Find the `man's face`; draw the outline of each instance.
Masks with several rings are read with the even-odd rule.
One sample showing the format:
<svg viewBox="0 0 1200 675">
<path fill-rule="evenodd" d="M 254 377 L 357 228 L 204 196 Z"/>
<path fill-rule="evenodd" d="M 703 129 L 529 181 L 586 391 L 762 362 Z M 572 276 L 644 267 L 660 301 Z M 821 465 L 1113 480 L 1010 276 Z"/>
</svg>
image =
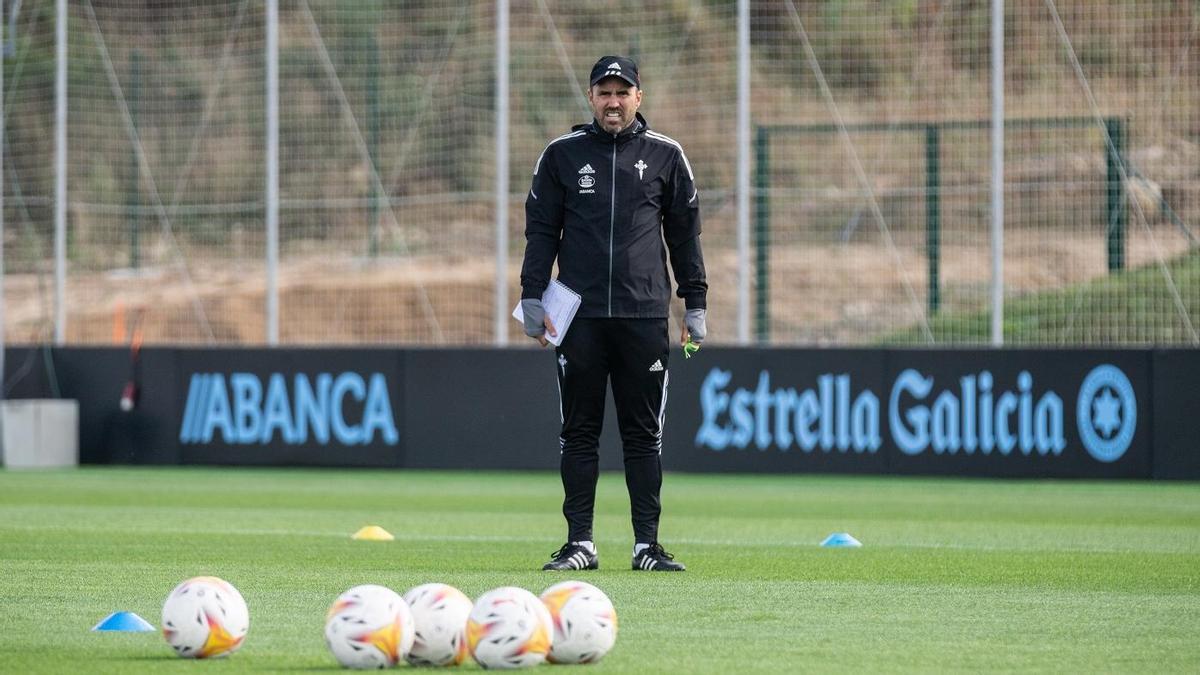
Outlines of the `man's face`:
<svg viewBox="0 0 1200 675">
<path fill-rule="evenodd" d="M 616 134 L 628 127 L 634 120 L 642 99 L 642 91 L 618 77 L 608 77 L 588 89 L 588 97 L 594 116 L 604 130 L 612 134 Z"/>
</svg>

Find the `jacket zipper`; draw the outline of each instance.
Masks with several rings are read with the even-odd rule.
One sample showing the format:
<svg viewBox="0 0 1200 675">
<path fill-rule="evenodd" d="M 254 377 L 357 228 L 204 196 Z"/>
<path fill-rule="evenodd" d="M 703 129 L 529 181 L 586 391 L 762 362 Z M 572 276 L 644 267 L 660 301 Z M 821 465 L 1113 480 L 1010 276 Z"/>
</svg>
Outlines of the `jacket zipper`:
<svg viewBox="0 0 1200 675">
<path fill-rule="evenodd" d="M 609 249 L 608 292 L 608 317 L 612 318 L 612 285 L 614 233 L 615 215 L 616 168 L 617 154 L 617 145 L 616 138 L 614 138 L 613 146 L 612 167 L 612 178 L 610 206 L 610 226 Z"/>
</svg>

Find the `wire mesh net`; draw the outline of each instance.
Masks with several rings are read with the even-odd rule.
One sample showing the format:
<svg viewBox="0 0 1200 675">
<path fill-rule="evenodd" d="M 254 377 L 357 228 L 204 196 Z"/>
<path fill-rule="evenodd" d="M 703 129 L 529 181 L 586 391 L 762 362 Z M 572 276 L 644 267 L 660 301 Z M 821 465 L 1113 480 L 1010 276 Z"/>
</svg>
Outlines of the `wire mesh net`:
<svg viewBox="0 0 1200 675">
<path fill-rule="evenodd" d="M 54 155 L 47 139 L 53 139 L 55 127 L 54 108 L 54 80 L 55 28 L 53 7 L 29 7 L 27 2 L 26 10 L 17 15 L 6 9 L 2 25 L 4 32 L 3 56 L 4 66 L 3 93 L 5 126 L 2 180 L 3 196 L 5 291 L 5 328 L 8 338 L 32 342 L 47 342 L 53 337 L 54 307 L 53 287 L 54 241 Z"/>
<path fill-rule="evenodd" d="M 757 277 L 769 300 L 756 317 L 756 334 L 772 342 L 875 344 L 986 343 L 990 341 L 989 69 L 991 65 L 989 3 L 756 2 L 754 119 L 759 128 L 756 242 L 768 266 Z M 1006 299 L 1004 334 L 1006 344 L 1080 344 L 1192 342 L 1200 292 L 1194 281 L 1197 207 L 1195 110 L 1196 84 L 1197 10 L 1183 2 L 1059 2 L 1027 0 L 1007 3 L 1004 62 L 1006 117 L 1003 276 Z"/>
<path fill-rule="evenodd" d="M 412 342 L 449 344 L 486 342 L 491 340 L 493 264 L 493 45 L 494 19 L 491 5 L 480 3 L 343 3 L 300 0 L 281 22 L 281 145 L 288 149 L 281 159 L 282 228 L 281 340 L 309 342 Z"/>
<path fill-rule="evenodd" d="M 523 202 L 533 164 L 547 142 L 590 117 L 584 93 L 587 70 L 601 54 L 627 53 L 640 63 L 649 125 L 683 144 L 700 187 L 713 343 L 736 341 L 739 274 L 752 278 L 750 334 L 765 344 L 984 344 L 990 340 L 989 2 L 751 0 L 751 144 L 737 148 L 736 3 L 522 0 L 510 2 L 506 307 L 495 307 L 495 2 L 280 2 L 279 23 L 279 338 L 283 344 L 486 344 L 494 341 L 494 315 L 516 301 L 523 244 Z M 66 342 L 116 344 L 141 331 L 149 343 L 254 344 L 266 341 L 266 20 L 262 1 L 79 0 L 68 3 Z M 1008 0 L 1005 15 L 1004 338 L 1007 344 L 1197 344 L 1200 310 L 1200 6 L 1183 0 Z M 54 332 L 55 147 L 55 1 L 4 0 L 4 269 L 7 340 L 48 341 Z M 752 161 L 750 266 L 739 270 L 736 169 L 739 152 Z M 518 324 L 507 321 L 509 341 L 523 344 Z"/>
</svg>

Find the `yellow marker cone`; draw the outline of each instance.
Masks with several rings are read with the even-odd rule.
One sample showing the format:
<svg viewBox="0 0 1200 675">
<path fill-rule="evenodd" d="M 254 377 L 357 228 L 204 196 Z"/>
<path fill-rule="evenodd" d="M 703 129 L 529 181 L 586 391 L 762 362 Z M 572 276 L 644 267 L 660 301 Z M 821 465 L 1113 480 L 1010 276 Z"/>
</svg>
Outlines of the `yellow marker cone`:
<svg viewBox="0 0 1200 675">
<path fill-rule="evenodd" d="M 377 541 L 394 541 L 393 535 L 381 527 L 373 525 L 367 526 L 360 529 L 352 535 L 352 539 L 358 540 Z"/>
</svg>

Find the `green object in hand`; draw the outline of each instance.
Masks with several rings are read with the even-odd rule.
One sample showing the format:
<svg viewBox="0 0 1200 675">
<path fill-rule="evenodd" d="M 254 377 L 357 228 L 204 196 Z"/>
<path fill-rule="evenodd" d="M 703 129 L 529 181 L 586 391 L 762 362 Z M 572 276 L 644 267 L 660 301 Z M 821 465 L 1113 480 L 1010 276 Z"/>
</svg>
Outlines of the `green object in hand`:
<svg viewBox="0 0 1200 675">
<path fill-rule="evenodd" d="M 698 343 L 693 342 L 689 336 L 683 346 L 683 350 L 684 358 L 686 359 L 691 358 L 700 348 L 702 346 Z"/>
</svg>

